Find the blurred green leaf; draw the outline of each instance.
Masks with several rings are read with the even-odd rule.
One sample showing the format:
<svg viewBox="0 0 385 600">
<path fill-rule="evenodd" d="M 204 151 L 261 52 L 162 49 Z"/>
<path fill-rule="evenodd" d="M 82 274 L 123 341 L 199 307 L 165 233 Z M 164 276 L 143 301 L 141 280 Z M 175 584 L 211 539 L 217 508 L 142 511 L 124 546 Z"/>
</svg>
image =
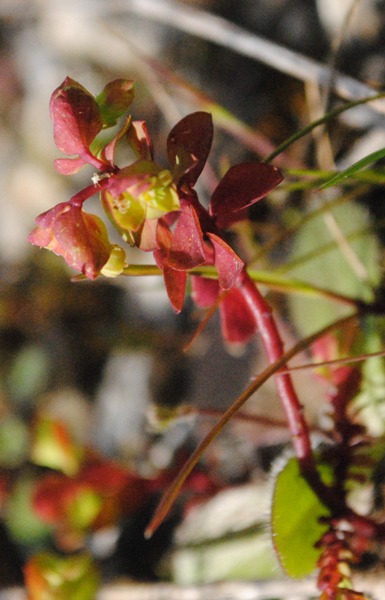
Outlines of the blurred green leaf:
<svg viewBox="0 0 385 600">
<path fill-rule="evenodd" d="M 282 566 L 288 575 L 295 578 L 302 578 L 312 573 L 315 569 L 321 551 L 315 547 L 316 542 L 320 539 L 327 529 L 327 525 L 319 523 L 319 518 L 328 516 L 328 512 L 310 487 L 300 474 L 297 459 L 291 458 L 277 476 L 274 490 L 272 512 L 272 524 L 273 542 Z"/>
<path fill-rule="evenodd" d="M 40 418 L 36 423 L 34 433 L 34 437 L 31 450 L 31 460 L 36 464 L 54 469 L 59 470 L 69 476 L 76 475 L 80 467 L 80 463 L 82 456 L 82 450 L 80 446 L 74 443 L 66 426 L 62 422 L 49 419 Z"/>
<path fill-rule="evenodd" d="M 25 566 L 26 584 L 28 592 L 28 597 L 32 600 L 94 600 L 100 582 L 100 578 L 97 569 L 88 555 L 82 555 L 63 557 L 47 552 L 43 552 L 34 556 Z"/>
<path fill-rule="evenodd" d="M 379 242 L 370 229 L 370 223 L 367 210 L 356 203 L 350 202 L 333 206 L 332 214 L 348 244 L 348 248 L 354 253 L 366 270 L 367 279 L 363 280 L 358 276 L 348 258 L 336 241 L 325 220 L 323 213 L 319 213 L 313 218 L 308 220 L 298 231 L 293 244 L 291 257 L 287 269 L 292 277 L 346 296 L 367 301 L 373 300 L 373 291 L 379 283 L 381 275 Z M 351 308 L 335 302 L 317 298 L 302 298 L 293 296 L 289 299 L 292 316 L 299 332 L 305 336 L 352 312 Z"/>
<path fill-rule="evenodd" d="M 381 436 L 385 434 L 385 358 L 381 356 L 370 358 L 363 363 L 362 370 L 363 379 L 360 393 L 354 401 L 354 408 L 359 411 L 360 420 L 363 420 L 370 433 L 375 436 Z M 383 351 L 384 347 L 385 331 L 385 319 L 382 317 L 368 317 L 363 323 L 362 331 L 364 337 L 361 350 L 364 353 Z"/>
<path fill-rule="evenodd" d="M 14 468 L 20 465 L 26 460 L 29 449 L 29 434 L 28 429 L 24 423 L 15 416 L 10 415 L 3 418 L 0 422 L 0 466 L 8 468 Z"/>
<path fill-rule="evenodd" d="M 32 501 L 32 497 L 35 490 L 35 482 L 31 477 L 25 476 L 19 478 L 6 504 L 4 517 L 6 525 L 11 535 L 16 542 L 28 546 L 32 546 L 39 543 L 47 538 L 51 530 L 36 514 L 33 508 Z"/>
<path fill-rule="evenodd" d="M 18 402 L 22 403 L 44 391 L 46 387 L 49 371 L 49 358 L 46 352 L 40 347 L 36 345 L 27 345 L 18 353 L 9 373 L 6 380 L 12 397 Z"/>
<path fill-rule="evenodd" d="M 103 501 L 100 495 L 91 489 L 80 489 L 69 506 L 68 513 L 69 521 L 72 526 L 77 529 L 81 529 L 86 528 L 91 525 L 100 511 Z"/>
</svg>

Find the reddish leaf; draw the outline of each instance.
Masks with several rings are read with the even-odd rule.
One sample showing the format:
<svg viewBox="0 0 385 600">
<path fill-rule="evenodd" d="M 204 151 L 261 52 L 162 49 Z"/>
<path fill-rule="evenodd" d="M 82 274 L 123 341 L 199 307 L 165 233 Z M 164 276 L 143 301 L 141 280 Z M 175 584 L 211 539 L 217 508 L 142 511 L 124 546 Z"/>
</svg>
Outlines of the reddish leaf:
<svg viewBox="0 0 385 600">
<path fill-rule="evenodd" d="M 176 182 L 193 187 L 202 171 L 208 157 L 211 147 L 213 135 L 213 126 L 211 114 L 204 112 L 195 112 L 182 119 L 171 131 L 167 140 L 167 151 L 170 165 Z"/>
<path fill-rule="evenodd" d="M 94 489 L 102 494 L 115 494 L 121 491 L 133 478 L 127 470 L 110 460 L 99 460 L 85 465 L 83 468 L 80 476 L 82 481 L 90 485 Z"/>
<path fill-rule="evenodd" d="M 95 524 L 99 527 L 102 523 L 113 522 L 120 518 L 122 513 L 129 514 L 138 509 L 141 505 L 149 489 L 147 481 L 132 473 L 118 464 L 110 460 L 101 459 L 85 465 L 80 476 L 82 482 L 88 484 L 93 490 L 101 495 L 104 500 L 102 508 Z"/>
<path fill-rule="evenodd" d="M 67 77 L 63 83 L 53 92 L 50 102 L 50 110 L 52 119 L 54 123 L 54 137 L 57 147 L 66 154 L 82 155 L 89 153 L 88 149 L 90 144 L 102 128 L 102 120 L 100 110 L 93 96 L 82 86 L 71 78 Z"/>
<path fill-rule="evenodd" d="M 109 127 L 115 125 L 118 119 L 125 113 L 132 102 L 134 97 L 134 83 L 132 80 L 120 79 L 116 79 L 116 80 L 109 82 L 104 88 L 100 94 L 96 97 L 96 101 L 99 106 L 101 113 L 104 126 Z"/>
<path fill-rule="evenodd" d="M 79 158 L 59 158 L 54 161 L 54 166 L 57 172 L 64 175 L 69 175 L 74 174 L 80 171 L 86 164 L 83 158 L 77 157 Z"/>
<path fill-rule="evenodd" d="M 164 262 L 167 260 L 169 249 L 171 245 L 172 239 L 172 234 L 167 224 L 162 218 L 157 221 L 156 232 L 156 244 L 157 248 L 154 252 L 154 258 L 159 268 L 163 269 Z"/>
<path fill-rule="evenodd" d="M 104 224 L 97 216 L 86 213 L 78 206 L 69 202 L 59 204 L 36 218 L 37 226 L 28 237 L 31 244 L 49 249 L 64 258 L 68 265 L 81 272 L 88 278 L 93 279 L 98 276 L 102 268 L 108 260 L 113 247 L 109 242 L 106 228 Z"/>
<path fill-rule="evenodd" d="M 246 216 L 244 210 L 256 202 L 263 197 L 280 183 L 283 179 L 282 175 L 278 169 L 267 164 L 255 162 L 249 162 L 236 165 L 229 169 L 213 193 L 210 203 L 210 213 L 215 219 L 216 224 L 220 229 L 225 228 L 240 220 L 243 220 Z"/>
<path fill-rule="evenodd" d="M 178 218 L 173 235 L 167 261 L 170 266 L 176 269 L 189 269 L 201 264 L 205 261 L 205 257 L 203 245 L 203 236 L 198 218 L 193 208 L 189 205 L 185 205 Z"/>
<path fill-rule="evenodd" d="M 66 518 L 69 507 L 80 491 L 90 487 L 76 479 L 72 479 L 60 474 L 52 473 L 41 478 L 38 482 L 33 498 L 33 507 L 39 517 L 47 523 L 56 523 Z"/>
<path fill-rule="evenodd" d="M 255 334 L 257 330 L 257 325 L 253 314 L 245 300 L 241 289 L 236 288 L 232 288 L 224 297 L 219 306 L 221 318 L 222 333 L 225 340 L 231 343 L 239 343 L 243 344 L 248 342 Z"/>
<path fill-rule="evenodd" d="M 183 307 L 187 277 L 186 273 L 182 271 L 178 271 L 168 266 L 167 262 L 169 249 L 172 241 L 172 234 L 167 224 L 163 219 L 159 219 L 157 223 L 156 232 L 156 243 L 157 247 L 153 252 L 153 256 L 157 265 L 163 272 L 164 281 L 168 297 L 175 311 L 180 312 Z"/>
<path fill-rule="evenodd" d="M 255 334 L 257 330 L 257 325 L 253 314 L 244 298 L 241 288 L 232 287 L 229 291 L 225 293 L 219 304 L 219 309 L 221 317 L 221 325 L 223 337 L 228 343 L 247 343 Z M 218 282 L 207 278 L 192 276 L 192 298 L 196 305 L 205 308 L 212 306 L 217 301 L 220 290 Z"/>
<path fill-rule="evenodd" d="M 215 234 L 207 233 L 215 249 L 215 256 L 214 263 L 218 273 L 218 278 L 219 284 L 222 289 L 227 290 L 233 287 L 244 265 L 243 261 L 238 256 L 226 242 Z"/>
</svg>

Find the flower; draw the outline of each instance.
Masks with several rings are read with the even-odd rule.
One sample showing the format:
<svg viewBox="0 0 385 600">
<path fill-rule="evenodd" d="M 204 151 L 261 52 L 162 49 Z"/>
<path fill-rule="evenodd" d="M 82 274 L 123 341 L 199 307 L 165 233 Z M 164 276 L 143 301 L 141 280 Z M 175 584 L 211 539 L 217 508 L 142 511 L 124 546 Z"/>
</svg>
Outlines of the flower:
<svg viewBox="0 0 385 600">
<path fill-rule="evenodd" d="M 98 170 L 91 178 L 92 183 L 76 194 L 67 202 L 61 203 L 38 217 L 36 229 L 28 236 L 31 243 L 49 249 L 62 256 L 69 265 L 92 280 L 101 274 L 111 277 L 121 274 L 126 265 L 124 249 L 109 242 L 106 227 L 99 217 L 82 211 L 84 202 L 99 192 L 103 208 L 115 228 L 129 245 L 152 252 L 158 267 L 162 270 L 167 294 L 175 311 L 180 312 L 183 306 L 188 272 L 200 266 L 214 266 L 217 272 L 217 282 L 196 274 L 192 276 L 192 296 L 197 305 L 207 307 L 219 302 L 224 337 L 229 341 L 244 343 L 255 333 L 257 325 L 244 288 L 247 275 L 244 262 L 228 244 L 226 230 L 239 221 L 247 218 L 248 208 L 279 184 L 283 177 L 275 167 L 259 162 L 248 162 L 231 167 L 214 190 L 207 209 L 200 203 L 194 187 L 207 161 L 213 138 L 213 122 L 210 114 L 200 111 L 187 115 L 172 129 L 167 139 L 168 170 L 155 163 L 152 142 L 144 121 L 134 121 L 126 112 L 133 99 L 133 84 L 131 80 L 118 79 L 108 84 L 96 97 L 68 76 L 51 96 L 50 110 L 54 125 L 54 139 L 59 149 L 70 157 L 56 159 L 55 168 L 63 174 L 72 174 L 89 164 Z M 115 161 L 116 148 L 119 141 L 126 141 L 136 157 L 131 164 L 119 168 Z M 120 118 L 122 123 L 116 134 L 107 143 L 101 131 L 117 124 Z"/>
</svg>

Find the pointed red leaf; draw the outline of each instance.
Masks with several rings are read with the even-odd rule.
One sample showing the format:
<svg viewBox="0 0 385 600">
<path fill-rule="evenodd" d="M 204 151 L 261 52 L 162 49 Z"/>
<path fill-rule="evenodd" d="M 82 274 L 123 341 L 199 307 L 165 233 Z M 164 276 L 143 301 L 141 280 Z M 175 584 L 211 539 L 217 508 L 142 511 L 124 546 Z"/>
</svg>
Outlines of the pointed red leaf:
<svg viewBox="0 0 385 600">
<path fill-rule="evenodd" d="M 195 112 L 182 119 L 171 131 L 167 140 L 167 150 L 170 166 L 174 176 L 174 180 L 181 185 L 184 184 L 193 187 L 202 171 L 208 157 L 211 147 L 213 135 L 213 126 L 211 114 L 204 112 Z"/>
<path fill-rule="evenodd" d="M 184 303 L 187 275 L 185 271 L 177 270 L 170 267 L 165 263 L 163 266 L 163 273 L 166 290 L 171 304 L 174 309 L 177 313 L 181 312 Z"/>
<path fill-rule="evenodd" d="M 102 120 L 100 110 L 94 97 L 82 86 L 71 78 L 67 77 L 63 83 L 53 92 L 50 102 L 50 109 L 51 115 L 54 125 L 54 137 L 57 147 L 64 153 L 82 156 L 88 149 L 91 143 L 102 128 Z"/>
<path fill-rule="evenodd" d="M 255 162 L 249 162 L 233 166 L 227 172 L 213 193 L 210 203 L 210 213 L 215 219 L 217 226 L 221 228 L 225 228 L 240 220 L 245 218 L 244 210 L 262 198 L 282 181 L 283 177 L 278 169 L 268 164 Z"/>
<path fill-rule="evenodd" d="M 224 240 L 212 233 L 207 233 L 214 247 L 215 253 L 214 263 L 218 273 L 218 281 L 221 288 L 227 290 L 233 287 L 244 265 L 243 261 L 238 256 Z"/>
</svg>

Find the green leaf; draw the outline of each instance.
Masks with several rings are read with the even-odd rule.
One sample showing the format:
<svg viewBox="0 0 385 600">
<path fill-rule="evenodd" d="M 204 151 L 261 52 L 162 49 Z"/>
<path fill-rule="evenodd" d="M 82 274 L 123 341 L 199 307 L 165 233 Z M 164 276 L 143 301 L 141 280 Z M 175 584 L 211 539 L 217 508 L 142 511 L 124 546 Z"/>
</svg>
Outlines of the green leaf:
<svg viewBox="0 0 385 600">
<path fill-rule="evenodd" d="M 346 169 L 334 175 L 324 183 L 320 187 L 320 189 L 325 189 L 337 185 L 347 178 L 353 176 L 356 172 L 361 170 L 368 166 L 385 157 L 385 148 L 383 148 L 370 154 L 356 162 L 352 165 Z"/>
<path fill-rule="evenodd" d="M 27 427 L 20 419 L 13 415 L 6 415 L 0 422 L 0 466 L 7 468 L 14 468 L 21 465 L 27 458 L 29 447 L 29 433 Z"/>
<path fill-rule="evenodd" d="M 97 103 L 101 112 L 104 127 L 110 127 L 116 124 L 117 120 L 127 111 L 133 100 L 134 96 L 134 83 L 132 80 L 118 79 L 108 83 L 96 98 Z"/>
<path fill-rule="evenodd" d="M 327 529 L 327 525 L 319 523 L 320 517 L 328 517 L 328 512 L 308 484 L 300 474 L 296 458 L 291 458 L 277 476 L 274 490 L 272 512 L 272 524 L 273 542 L 282 566 L 288 575 L 295 578 L 302 578 L 313 572 L 321 551 L 315 547 L 316 542 L 320 539 Z"/>
<path fill-rule="evenodd" d="M 6 375 L 6 384 L 16 402 L 22 404 L 28 402 L 29 399 L 43 392 L 46 388 L 49 377 L 49 357 L 44 349 L 36 345 L 30 344 L 23 347 L 17 355 L 10 369 Z"/>
</svg>

